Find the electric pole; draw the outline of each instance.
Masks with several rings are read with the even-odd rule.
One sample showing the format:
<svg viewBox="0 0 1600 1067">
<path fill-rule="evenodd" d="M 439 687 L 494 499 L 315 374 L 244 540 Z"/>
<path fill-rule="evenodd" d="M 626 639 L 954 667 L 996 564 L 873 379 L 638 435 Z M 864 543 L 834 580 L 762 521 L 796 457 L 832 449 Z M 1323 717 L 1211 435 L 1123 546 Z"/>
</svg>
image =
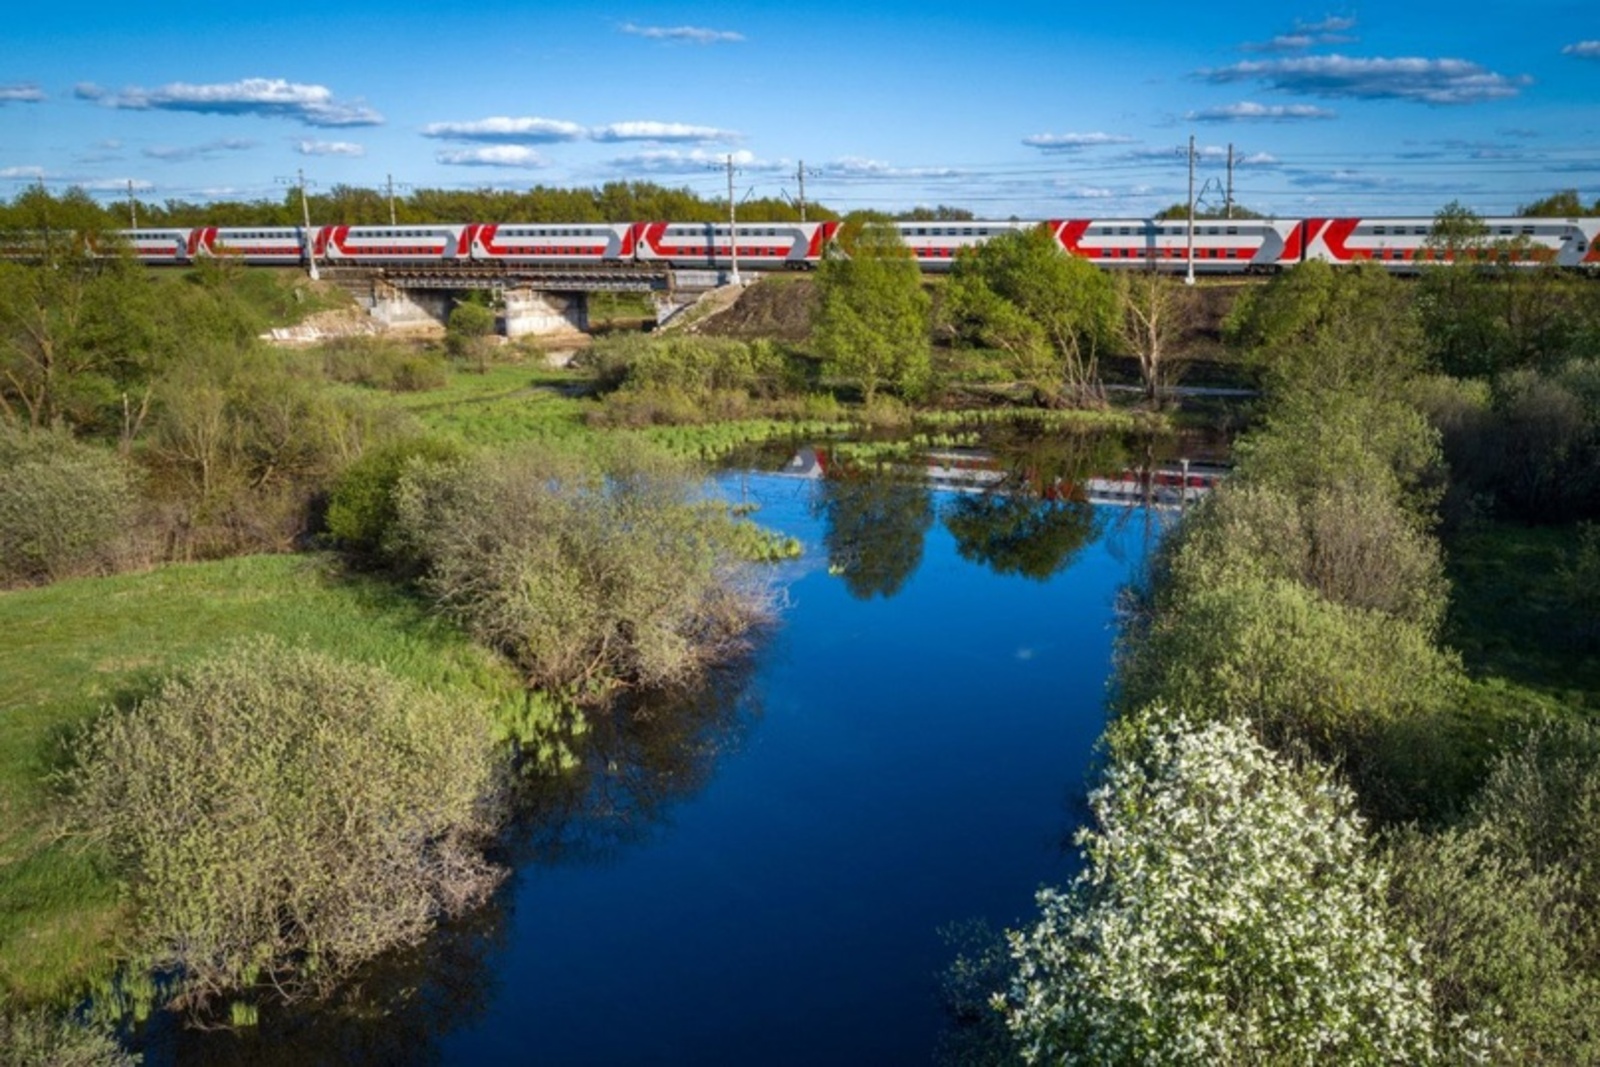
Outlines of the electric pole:
<svg viewBox="0 0 1600 1067">
<path fill-rule="evenodd" d="M 302 209 L 303 227 L 302 232 L 309 277 L 314 281 L 320 279 L 316 262 L 314 238 L 311 228 L 306 183 L 303 168 L 299 168 L 294 183 L 298 188 Z M 279 184 L 289 184 L 289 179 L 277 178 Z"/>
<path fill-rule="evenodd" d="M 1226 218 L 1230 220 L 1233 218 L 1233 182 L 1234 160 L 1234 146 L 1230 143 L 1228 147 L 1227 168 L 1227 186 L 1225 196 L 1225 208 Z"/>
<path fill-rule="evenodd" d="M 734 196 L 734 172 L 733 157 L 730 152 L 727 156 L 727 172 L 731 263 L 731 285 L 740 286 L 741 282 L 738 266 L 738 254 L 736 224 L 736 208 Z"/>
<path fill-rule="evenodd" d="M 1188 213 L 1187 268 L 1185 283 L 1191 286 L 1195 284 L 1194 258 L 1195 203 L 1194 183 L 1195 173 L 1195 138 L 1191 133 L 1188 144 Z"/>
<path fill-rule="evenodd" d="M 797 166 L 797 177 L 799 194 L 798 203 L 801 224 L 806 222 L 806 204 L 804 180 L 808 173 L 802 159 Z M 814 169 L 808 172 L 813 176 L 817 175 L 821 172 Z"/>
<path fill-rule="evenodd" d="M 137 219 L 137 204 L 134 193 L 134 182 L 130 178 L 127 183 L 129 198 L 130 224 L 130 229 L 137 230 L 138 226 Z"/>
</svg>

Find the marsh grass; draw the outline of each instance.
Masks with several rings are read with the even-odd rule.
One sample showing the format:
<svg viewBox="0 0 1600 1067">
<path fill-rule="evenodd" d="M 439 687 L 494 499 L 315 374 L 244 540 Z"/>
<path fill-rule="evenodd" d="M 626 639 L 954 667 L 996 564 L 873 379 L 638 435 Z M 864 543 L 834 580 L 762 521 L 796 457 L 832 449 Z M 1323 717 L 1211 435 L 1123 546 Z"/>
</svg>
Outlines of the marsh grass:
<svg viewBox="0 0 1600 1067">
<path fill-rule="evenodd" d="M 491 703 L 506 717 L 523 702 L 515 677 L 503 664 L 415 601 L 378 581 L 340 575 L 326 557 L 260 556 L 164 568 L 143 574 L 70 581 L 0 595 L 0 766 L 0 945 L 0 994 L 28 1003 L 56 999 L 81 991 L 112 964 L 127 918 L 103 856 L 56 838 L 59 803 L 52 776 L 66 765 L 67 741 L 108 705 L 124 706 L 151 693 L 160 677 L 213 653 L 223 642 L 258 634 L 384 668 L 403 679 Z"/>
</svg>

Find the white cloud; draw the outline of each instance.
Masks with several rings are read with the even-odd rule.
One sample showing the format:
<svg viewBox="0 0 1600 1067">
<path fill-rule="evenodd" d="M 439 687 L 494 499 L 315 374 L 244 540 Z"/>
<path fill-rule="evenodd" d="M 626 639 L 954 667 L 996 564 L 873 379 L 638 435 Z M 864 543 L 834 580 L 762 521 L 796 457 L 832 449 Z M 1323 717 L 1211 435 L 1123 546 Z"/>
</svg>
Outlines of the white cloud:
<svg viewBox="0 0 1600 1067">
<path fill-rule="evenodd" d="M 1562 54 L 1583 58 L 1600 59 L 1600 40 L 1584 40 L 1565 46 L 1562 50 Z"/>
<path fill-rule="evenodd" d="M 1048 152 L 1075 151 L 1085 148 L 1108 145 L 1134 144 L 1136 139 L 1128 136 L 1107 134 L 1102 132 L 1087 133 L 1037 134 L 1023 138 L 1022 144 Z"/>
<path fill-rule="evenodd" d="M 89 192 L 113 192 L 126 194 L 131 187 L 134 192 L 147 192 L 154 189 L 155 185 L 148 180 L 133 178 L 112 178 L 108 179 L 95 179 L 73 183 Z"/>
<path fill-rule="evenodd" d="M 1319 45 L 1347 44 L 1357 40 L 1347 33 L 1357 25 L 1354 18 L 1326 17 L 1314 22 L 1297 20 L 1292 31 L 1278 34 L 1264 42 L 1246 43 L 1240 46 L 1242 51 L 1264 53 L 1277 53 L 1303 51 Z"/>
<path fill-rule="evenodd" d="M 436 154 L 436 160 L 441 164 L 461 166 L 476 166 L 533 169 L 545 166 L 545 161 L 533 149 L 519 145 L 492 145 L 477 148 L 443 151 Z"/>
<path fill-rule="evenodd" d="M 28 166 L 15 166 L 0 168 L 0 179 L 11 179 L 40 180 L 45 177 L 45 171 L 42 167 L 30 165 Z"/>
<path fill-rule="evenodd" d="M 366 153 L 365 146 L 357 143 L 341 141 L 324 141 L 302 140 L 296 143 L 296 150 L 300 155 L 320 156 L 363 157 Z"/>
<path fill-rule="evenodd" d="M 588 128 L 572 122 L 534 117 L 513 117 L 497 116 L 473 121 L 432 123 L 423 127 L 422 132 L 425 137 L 460 141 L 517 144 L 550 143 L 582 140 L 588 137 Z"/>
<path fill-rule="evenodd" d="M 247 139 L 227 138 L 192 146 L 158 146 L 144 149 L 142 153 L 145 157 L 166 162 L 184 162 L 200 159 L 211 158 L 223 152 L 242 151 L 256 147 L 256 142 Z"/>
<path fill-rule="evenodd" d="M 1218 122 L 1263 121 L 1274 122 L 1326 119 L 1336 118 L 1337 113 L 1331 110 L 1310 105 L 1267 105 L 1246 101 L 1239 103 L 1187 112 L 1185 117 L 1187 121 Z"/>
<path fill-rule="evenodd" d="M 1348 32 L 1356 26 L 1356 19 L 1347 17 L 1328 16 L 1317 22 L 1296 21 L 1296 29 L 1301 32 L 1313 34 L 1334 34 Z"/>
<path fill-rule="evenodd" d="M 34 103 L 40 102 L 46 99 L 46 95 L 38 85 L 31 83 L 20 83 L 8 85 L 0 85 L 0 104 L 13 102 Z"/>
<path fill-rule="evenodd" d="M 962 176 L 962 172 L 954 168 L 898 167 L 880 161 L 857 157 L 843 157 L 824 165 L 829 177 L 856 178 L 890 178 L 901 179 L 952 178 Z"/>
<path fill-rule="evenodd" d="M 787 171 L 790 165 L 788 160 L 767 161 L 759 159 L 746 149 L 728 153 L 721 153 L 701 150 L 658 149 L 610 160 L 610 165 L 616 168 L 633 172 L 650 173 L 683 173 L 725 167 L 730 156 L 735 167 L 738 171 L 773 172 Z"/>
<path fill-rule="evenodd" d="M 422 128 L 423 135 L 432 138 L 470 143 L 511 144 L 539 144 L 582 141 L 587 140 L 604 143 L 643 141 L 689 143 L 711 143 L 737 141 L 740 136 L 737 132 L 692 124 L 654 121 L 625 121 L 589 128 L 574 122 L 536 117 L 512 117 L 498 116 L 473 121 L 432 123 Z"/>
<path fill-rule="evenodd" d="M 1355 58 L 1333 55 L 1243 62 L 1227 67 L 1196 72 L 1198 77 L 1215 85 L 1257 80 L 1284 92 L 1333 98 L 1398 99 L 1437 105 L 1469 104 L 1516 96 L 1532 80 L 1526 76 L 1509 77 L 1489 71 L 1477 64 L 1460 59 L 1394 58 Z"/>
<path fill-rule="evenodd" d="M 1126 153 L 1125 158 L 1144 161 L 1155 161 L 1168 160 L 1186 163 L 1188 156 L 1188 145 L 1179 145 L 1174 147 L 1138 149 Z M 1218 145 L 1197 145 L 1194 150 L 1196 161 L 1207 163 L 1224 163 L 1228 157 L 1228 147 Z M 1249 166 L 1268 167 L 1280 165 L 1280 161 L 1270 153 L 1259 152 L 1235 155 L 1234 166 Z"/>
<path fill-rule="evenodd" d="M 132 87 L 113 94 L 91 83 L 82 83 L 75 88 L 75 95 L 115 108 L 134 110 L 162 110 L 224 115 L 243 114 L 288 118 L 316 127 L 335 127 L 382 124 L 384 117 L 364 105 L 336 100 L 326 86 L 290 82 L 283 79 L 249 78 L 235 82 L 208 84 L 172 83 L 152 89 Z"/>
<path fill-rule="evenodd" d="M 724 31 L 692 26 L 662 27 L 656 26 L 641 26 L 630 22 L 619 26 L 620 32 L 650 39 L 687 42 L 702 44 L 743 42 L 745 38 L 743 34 L 733 31 Z"/>
<path fill-rule="evenodd" d="M 594 140 L 600 142 L 645 141 L 703 143 L 734 141 L 740 137 L 737 133 L 710 127 L 649 121 L 631 121 L 614 123 L 593 129 L 590 134 Z"/>
</svg>

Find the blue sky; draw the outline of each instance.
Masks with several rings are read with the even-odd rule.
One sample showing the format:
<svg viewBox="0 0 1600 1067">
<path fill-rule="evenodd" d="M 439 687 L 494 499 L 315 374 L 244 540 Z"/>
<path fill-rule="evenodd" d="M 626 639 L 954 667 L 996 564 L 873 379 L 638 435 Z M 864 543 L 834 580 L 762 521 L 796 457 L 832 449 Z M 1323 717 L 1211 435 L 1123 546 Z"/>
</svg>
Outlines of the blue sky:
<svg viewBox="0 0 1600 1067">
<path fill-rule="evenodd" d="M 737 196 L 795 196 L 803 160 L 807 197 L 840 209 L 956 205 L 993 218 L 1141 215 L 1186 196 L 1185 143 L 1195 135 L 1205 203 L 1220 203 L 1227 145 L 1234 145 L 1236 201 L 1275 214 L 1430 213 L 1453 198 L 1491 215 L 1567 186 L 1600 197 L 1600 5 L 1593 0 L 1404 0 L 1335 7 L 1271 3 L 981 2 L 746 4 L 587 3 L 237 5 L 178 1 L 138 5 L 31 4 L 11 17 L 0 61 L 0 196 L 41 180 L 54 189 L 77 183 L 107 198 L 126 197 L 130 180 L 141 200 L 281 197 L 300 169 L 313 186 L 450 187 L 584 185 L 634 177 L 722 196 L 729 153 L 737 164 Z"/>
</svg>

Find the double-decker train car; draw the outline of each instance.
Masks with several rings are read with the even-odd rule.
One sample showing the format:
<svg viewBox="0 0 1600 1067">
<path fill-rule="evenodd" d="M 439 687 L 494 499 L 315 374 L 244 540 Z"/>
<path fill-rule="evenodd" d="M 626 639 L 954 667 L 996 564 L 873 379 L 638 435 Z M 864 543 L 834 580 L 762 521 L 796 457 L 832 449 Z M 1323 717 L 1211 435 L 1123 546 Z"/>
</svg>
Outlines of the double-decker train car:
<svg viewBox="0 0 1600 1067">
<path fill-rule="evenodd" d="M 1191 243 L 1188 221 L 1111 218 L 1079 220 L 1052 220 L 1046 224 L 1064 250 L 1103 267 L 1188 271 Z M 1192 251 L 1195 273 L 1237 273 L 1277 269 L 1292 250 L 1295 220 L 1255 220 L 1197 221 L 1193 228 Z"/>
<path fill-rule="evenodd" d="M 202 227 L 190 231 L 186 244 L 187 257 L 191 260 L 202 256 L 210 258 L 234 258 L 251 265 L 297 265 L 307 262 L 308 244 L 305 231 L 299 227 L 270 227 L 236 228 Z"/>
<path fill-rule="evenodd" d="M 1029 230 L 1038 223 L 1021 221 L 970 220 L 955 222 L 898 222 L 893 225 L 924 271 L 941 271 L 950 269 L 957 254 L 963 249 L 974 248 L 1003 233 Z"/>
<path fill-rule="evenodd" d="M 171 228 L 167 229 L 145 229 L 128 231 L 123 234 L 135 257 L 141 262 L 156 265 L 177 265 L 191 262 L 190 245 L 192 230 Z"/>
<path fill-rule="evenodd" d="M 474 260 L 512 264 L 547 264 L 555 266 L 628 262 L 633 259 L 638 224 L 538 224 L 509 223 L 505 224 L 479 224 L 471 227 L 470 256 Z"/>
<path fill-rule="evenodd" d="M 419 224 L 404 226 L 359 226 L 339 225 L 322 227 L 316 231 L 313 246 L 316 257 L 333 264 L 433 264 L 465 261 L 472 258 L 472 233 L 479 227 L 463 224 Z"/>
<path fill-rule="evenodd" d="M 814 223 L 740 223 L 731 232 L 728 224 L 657 222 L 635 224 L 634 260 L 644 263 L 661 262 L 675 267 L 715 269 L 731 267 L 736 249 L 739 267 L 746 269 L 805 269 L 821 261 L 826 245 L 837 235 L 839 223 L 833 221 Z"/>
<path fill-rule="evenodd" d="M 1307 219 L 1300 223 L 1302 257 L 1340 263 L 1371 261 L 1399 271 L 1422 269 L 1421 265 L 1459 258 L 1454 252 L 1436 247 L 1431 238 L 1435 220 L 1425 217 L 1406 218 L 1347 218 Z M 1497 261 L 1526 266 L 1544 264 L 1572 267 L 1600 263 L 1600 219 L 1520 218 L 1482 218 L 1483 236 L 1459 255 L 1470 261 Z"/>
</svg>

